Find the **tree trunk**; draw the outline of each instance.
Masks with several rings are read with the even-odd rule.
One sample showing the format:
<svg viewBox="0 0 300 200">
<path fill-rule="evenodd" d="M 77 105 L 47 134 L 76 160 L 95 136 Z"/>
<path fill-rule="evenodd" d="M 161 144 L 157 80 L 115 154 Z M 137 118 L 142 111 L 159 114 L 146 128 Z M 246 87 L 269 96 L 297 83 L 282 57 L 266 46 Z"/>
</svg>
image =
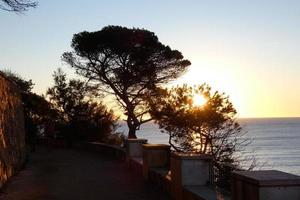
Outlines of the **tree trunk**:
<svg viewBox="0 0 300 200">
<path fill-rule="evenodd" d="M 129 127 L 128 138 L 131 139 L 136 139 L 137 138 L 136 135 L 136 128 L 134 127 Z"/>
<path fill-rule="evenodd" d="M 128 130 L 129 128 L 128 137 L 129 139 L 133 139 L 137 138 L 136 136 L 136 132 L 138 125 L 139 127 L 139 122 L 136 117 L 134 113 L 133 109 L 129 109 L 132 108 L 132 106 L 130 106 L 130 108 L 127 108 L 128 113 L 127 120 Z"/>
</svg>

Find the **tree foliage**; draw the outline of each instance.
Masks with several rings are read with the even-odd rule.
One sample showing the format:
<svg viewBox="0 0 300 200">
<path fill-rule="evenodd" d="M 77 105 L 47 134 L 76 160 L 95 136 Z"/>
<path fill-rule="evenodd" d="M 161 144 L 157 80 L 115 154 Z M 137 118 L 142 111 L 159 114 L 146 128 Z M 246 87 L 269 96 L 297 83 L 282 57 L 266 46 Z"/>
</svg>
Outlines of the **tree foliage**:
<svg viewBox="0 0 300 200">
<path fill-rule="evenodd" d="M 55 112 L 51 107 L 50 103 L 42 96 L 36 94 L 32 92 L 32 91 L 34 84 L 31 80 L 26 80 L 17 74 L 10 71 L 2 71 L 9 80 L 13 82 L 17 85 L 21 92 L 22 99 L 24 111 L 26 116 L 27 116 L 32 120 L 33 120 L 36 125 L 40 124 L 47 120 L 53 120 L 53 117 L 54 119 L 56 114 Z"/>
<path fill-rule="evenodd" d="M 74 35 L 71 45 L 74 51 L 64 53 L 63 58 L 78 74 L 88 79 L 88 81 L 98 87 L 98 89 L 107 93 L 115 95 L 117 101 L 127 117 L 127 123 L 129 130 L 129 137 L 134 138 L 136 137 L 135 133 L 141 124 L 151 120 L 144 118 L 148 111 L 145 105 L 144 96 L 151 90 L 159 85 L 167 82 L 176 78 L 182 74 L 190 64 L 189 60 L 185 60 L 180 52 L 162 44 L 154 33 L 147 30 L 134 28 L 131 29 L 118 26 L 108 26 L 99 31 L 93 32 L 82 32 Z"/>
<path fill-rule="evenodd" d="M 108 110 L 103 104 L 94 101 L 94 89 L 86 84 L 86 83 L 79 80 L 72 79 L 68 81 L 64 72 L 60 68 L 53 74 L 54 82 L 54 86 L 53 86 L 47 90 L 47 94 L 53 106 L 59 113 L 59 119 L 62 125 L 61 132 L 66 139 L 70 142 L 77 140 L 94 140 L 101 141 L 114 131 L 117 125 L 116 123 L 117 119 L 112 111 Z"/>
<path fill-rule="evenodd" d="M 12 72 L 12 71 L 7 70 L 3 70 L 3 72 L 1 69 L 0 73 L 1 71 L 9 80 L 13 82 L 20 88 L 22 92 L 27 93 L 31 92 L 32 88 L 33 90 L 34 82 L 33 84 L 32 80 L 26 80 L 22 78 L 22 77 L 17 74 Z"/>
<path fill-rule="evenodd" d="M 242 150 L 248 141 L 240 138 L 244 133 L 236 118 L 236 111 L 229 99 L 224 93 L 212 92 L 208 85 L 204 84 L 203 85 L 192 87 L 185 85 L 181 87 L 177 87 L 167 90 L 160 89 L 155 93 L 159 94 L 160 98 L 150 98 L 149 102 L 151 109 L 150 113 L 158 124 L 160 128 L 169 135 L 169 142 L 175 151 L 190 152 L 195 152 L 212 155 L 213 157 L 216 180 L 219 185 L 228 186 L 229 177 L 223 178 L 229 170 L 239 167 L 239 159 L 236 153 Z M 196 106 L 193 102 L 195 95 L 201 95 L 206 99 L 206 103 L 200 106 Z"/>
<path fill-rule="evenodd" d="M 28 10 L 30 8 L 35 8 L 37 6 L 37 2 L 26 0 L 0 0 L 0 9 L 4 10 L 9 11 L 20 13 L 21 13 Z"/>
</svg>

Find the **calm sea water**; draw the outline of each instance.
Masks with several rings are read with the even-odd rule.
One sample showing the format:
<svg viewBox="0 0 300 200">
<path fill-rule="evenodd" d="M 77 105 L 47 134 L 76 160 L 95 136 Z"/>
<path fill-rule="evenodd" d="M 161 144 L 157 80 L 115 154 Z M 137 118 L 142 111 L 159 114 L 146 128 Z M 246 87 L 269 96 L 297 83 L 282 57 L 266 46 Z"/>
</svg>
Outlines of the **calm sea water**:
<svg viewBox="0 0 300 200">
<path fill-rule="evenodd" d="M 258 162 L 259 169 L 274 169 L 300 175 L 300 118 L 253 118 L 249 119 L 241 119 L 239 120 L 243 127 L 248 133 L 244 136 L 253 141 L 246 147 L 244 153 L 243 151 L 244 156 L 255 156 Z M 161 132 L 156 124 L 150 122 L 143 125 L 137 133 L 138 138 L 148 138 L 148 142 L 157 144 L 159 143 L 168 144 L 168 135 Z M 122 131 L 127 132 L 126 125 L 122 123 L 120 129 Z"/>
</svg>

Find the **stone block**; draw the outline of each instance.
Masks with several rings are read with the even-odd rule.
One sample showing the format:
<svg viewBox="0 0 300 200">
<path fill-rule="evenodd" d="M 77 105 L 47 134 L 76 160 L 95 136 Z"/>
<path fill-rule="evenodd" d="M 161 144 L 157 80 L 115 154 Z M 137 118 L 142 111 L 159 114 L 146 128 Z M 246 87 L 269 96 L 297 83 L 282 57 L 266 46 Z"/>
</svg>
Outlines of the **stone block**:
<svg viewBox="0 0 300 200">
<path fill-rule="evenodd" d="M 126 147 L 127 160 L 134 157 L 142 157 L 143 153 L 143 144 L 146 144 L 147 142 L 147 140 L 145 139 L 126 139 L 125 143 Z"/>
<path fill-rule="evenodd" d="M 171 186 L 172 196 L 177 200 L 183 200 L 183 187 L 188 186 L 202 186 L 209 185 L 212 180 L 212 158 L 210 155 L 191 153 L 182 153 L 173 152 L 171 155 Z"/>
<path fill-rule="evenodd" d="M 233 200 L 280 200 L 284 199 L 293 200 L 300 200 L 300 177 L 295 175 L 275 170 L 263 170 L 261 171 L 237 171 L 233 173 L 232 178 L 232 196 Z"/>
<path fill-rule="evenodd" d="M 143 147 L 143 175 L 146 180 L 148 177 L 148 173 L 150 168 L 164 168 L 169 167 L 170 159 L 170 147 L 169 145 L 161 144 L 144 144 Z"/>
</svg>

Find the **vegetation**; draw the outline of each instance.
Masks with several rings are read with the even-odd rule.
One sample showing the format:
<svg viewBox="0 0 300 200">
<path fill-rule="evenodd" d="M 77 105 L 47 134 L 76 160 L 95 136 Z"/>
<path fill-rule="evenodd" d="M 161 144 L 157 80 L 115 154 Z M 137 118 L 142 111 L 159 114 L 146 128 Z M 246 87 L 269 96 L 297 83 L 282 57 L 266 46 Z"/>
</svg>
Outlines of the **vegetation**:
<svg viewBox="0 0 300 200">
<path fill-rule="evenodd" d="M 30 1 L 28 0 L 0 0 L 0 9 L 8 11 L 16 12 L 17 13 L 21 13 L 28 10 L 30 8 L 35 8 L 37 6 L 37 2 Z"/>
<path fill-rule="evenodd" d="M 104 141 L 112 137 L 111 135 L 115 130 L 117 126 L 117 120 L 112 111 L 107 109 L 102 103 L 95 101 L 94 96 L 94 88 L 79 80 L 72 79 L 68 81 L 64 72 L 59 68 L 53 75 L 55 85 L 48 89 L 47 94 L 54 109 L 57 111 L 60 124 L 61 134 L 70 144 L 75 140 L 80 141 L 86 140 L 93 141 Z"/>
<path fill-rule="evenodd" d="M 124 112 L 129 130 L 128 138 L 136 138 L 136 132 L 142 124 L 151 120 L 151 118 L 147 117 L 148 109 L 145 103 L 145 95 L 158 86 L 180 76 L 190 64 L 189 60 L 185 60 L 180 52 L 162 44 L 154 33 L 147 30 L 134 28 L 131 29 L 118 26 L 108 26 L 97 32 L 82 32 L 74 35 L 71 45 L 74 51 L 72 52 L 67 52 L 63 54 L 63 60 L 76 70 L 76 73 L 84 77 L 100 91 L 114 95 L 120 107 Z"/>
<path fill-rule="evenodd" d="M 71 45 L 74 51 L 64 53 L 63 58 L 78 74 L 85 78 L 85 81 L 75 79 L 67 80 L 66 74 L 60 69 L 53 73 L 54 85 L 47 90 L 47 95 L 49 102 L 42 96 L 37 95 L 31 92 L 33 85 L 31 81 L 27 81 L 12 73 L 6 73 L 9 78 L 18 84 L 22 91 L 22 97 L 24 104 L 26 119 L 27 134 L 30 138 L 34 138 L 36 134 L 30 137 L 30 133 L 36 133 L 38 125 L 43 124 L 48 136 L 65 138 L 70 144 L 74 141 L 96 141 L 120 143 L 123 135 L 115 134 L 117 124 L 117 116 L 98 100 L 104 94 L 113 95 L 124 113 L 129 130 L 128 138 L 136 138 L 136 132 L 142 124 L 154 119 L 161 129 L 169 135 L 169 143 L 174 150 L 184 152 L 194 152 L 212 155 L 214 166 L 215 180 L 218 185 L 227 188 L 229 187 L 229 175 L 231 171 L 240 167 L 241 160 L 237 155 L 249 141 L 241 139 L 244 133 L 236 118 L 236 111 L 228 96 L 217 91 L 213 92 L 207 84 L 191 87 L 185 85 L 163 90 L 162 85 L 179 77 L 191 63 L 178 51 L 174 50 L 160 42 L 155 34 L 147 30 L 134 28 L 130 29 L 118 26 L 108 26 L 97 32 L 82 32 L 74 35 Z M 195 105 L 195 98 L 198 94 L 206 100 L 203 105 Z M 55 124 L 56 132 L 50 125 Z"/>
<path fill-rule="evenodd" d="M 47 94 L 50 101 L 47 101 L 44 96 L 38 95 L 32 92 L 33 84 L 31 80 L 26 80 L 14 73 L 7 71 L 3 71 L 6 77 L 16 84 L 20 88 L 24 110 L 25 120 L 26 142 L 30 147 L 34 151 L 38 135 L 42 133 L 46 138 L 62 138 L 70 144 L 75 141 L 99 141 L 114 144 L 121 144 L 123 136 L 122 134 L 116 133 L 117 123 L 117 118 L 112 111 L 107 109 L 103 104 L 94 99 L 94 89 L 81 81 L 73 79 L 68 81 L 64 72 L 59 69 L 54 74 L 54 86 L 48 89 Z"/>
<path fill-rule="evenodd" d="M 231 170 L 238 168 L 240 163 L 236 153 L 240 151 L 248 142 L 240 138 L 243 134 L 241 127 L 235 118 L 236 111 L 226 95 L 218 92 L 212 92 L 208 85 L 204 84 L 193 88 L 186 85 L 180 87 L 176 87 L 168 90 L 158 89 L 155 94 L 160 96 L 160 98 L 150 98 L 149 104 L 151 109 L 150 113 L 160 128 L 169 135 L 169 142 L 174 150 L 184 152 L 195 152 L 212 155 L 214 164 L 215 180 L 220 186 L 229 187 L 229 183 L 230 177 L 227 177 Z M 203 105 L 195 105 L 193 101 L 196 95 L 202 95 L 206 101 Z"/>
</svg>

